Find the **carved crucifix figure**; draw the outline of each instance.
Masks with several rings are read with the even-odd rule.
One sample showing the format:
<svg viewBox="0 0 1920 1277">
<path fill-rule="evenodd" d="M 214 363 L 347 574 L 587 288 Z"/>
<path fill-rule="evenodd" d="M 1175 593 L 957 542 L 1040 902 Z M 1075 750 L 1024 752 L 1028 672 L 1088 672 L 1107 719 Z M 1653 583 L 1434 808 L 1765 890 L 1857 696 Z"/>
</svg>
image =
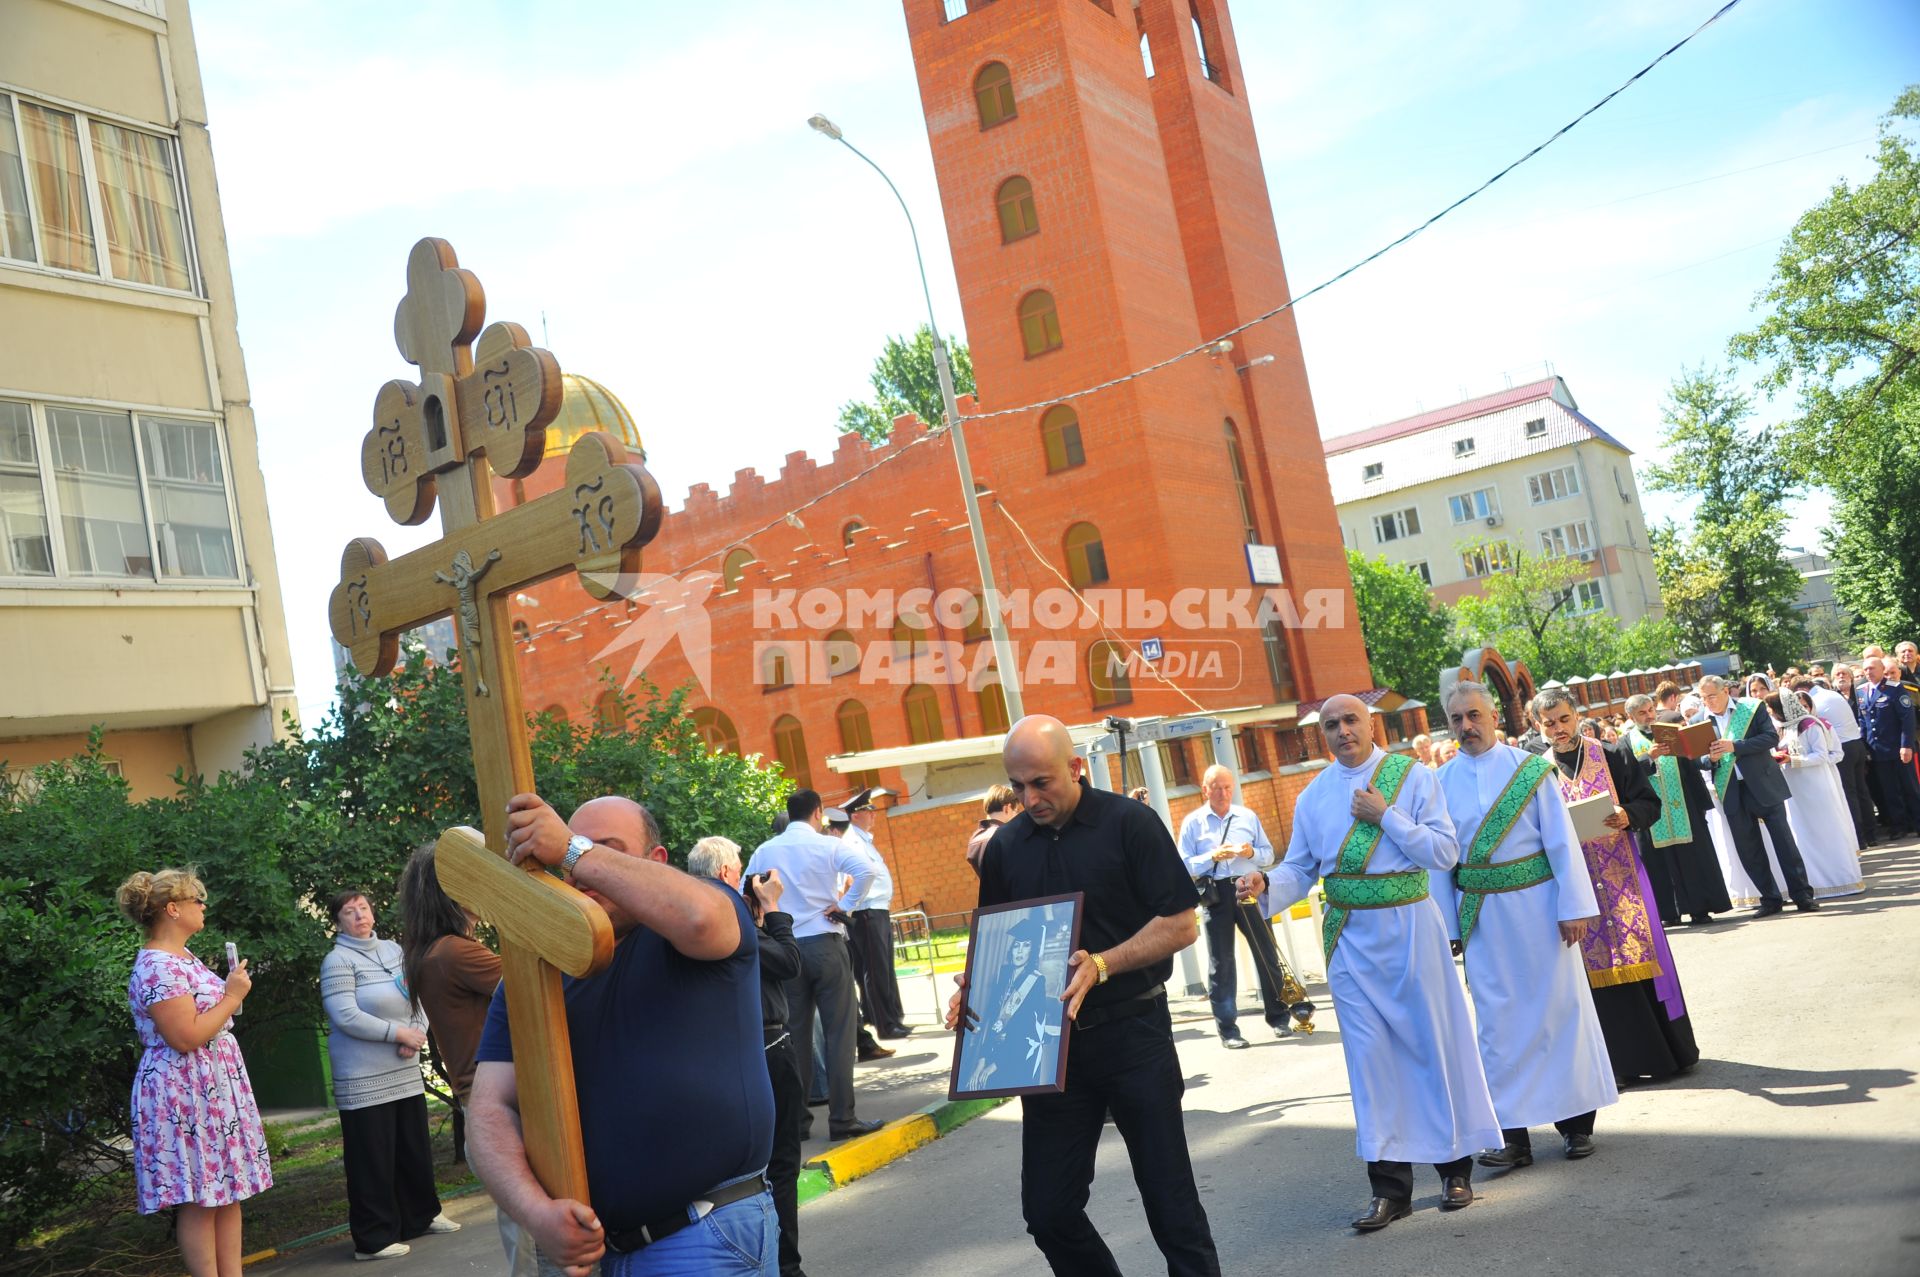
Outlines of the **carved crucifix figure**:
<svg viewBox="0 0 1920 1277">
<path fill-rule="evenodd" d="M 604 968 L 614 951 L 612 929 L 602 909 L 531 862 L 525 872 L 505 860 L 507 800 L 534 788 L 526 725 L 511 643 L 509 595 L 564 571 L 576 571 L 593 597 L 607 598 L 638 571 L 640 550 L 657 532 L 662 514 L 658 487 L 618 440 L 597 431 L 580 437 L 566 456 L 566 483 L 556 492 L 496 514 L 488 471 L 509 479 L 530 473 L 542 460 L 546 428 L 562 405 L 559 367 L 517 324 L 497 323 L 481 331 L 485 299 L 477 278 L 459 267 L 450 244 L 426 238 L 413 248 L 394 330 L 401 354 L 420 369 L 419 382 L 394 381 L 381 388 L 361 453 L 363 478 L 397 521 L 417 525 L 439 504 L 444 535 L 438 543 L 391 560 L 372 538 L 349 542 L 329 608 L 332 632 L 364 673 L 385 674 L 396 662 L 400 633 L 452 612 L 460 632 L 467 712 L 485 834 L 461 827 L 443 834 L 435 852 L 441 881 L 452 896 L 499 930 L 526 1149 L 532 1170 L 549 1196 L 590 1202 L 559 974 L 582 976 Z"/>
</svg>

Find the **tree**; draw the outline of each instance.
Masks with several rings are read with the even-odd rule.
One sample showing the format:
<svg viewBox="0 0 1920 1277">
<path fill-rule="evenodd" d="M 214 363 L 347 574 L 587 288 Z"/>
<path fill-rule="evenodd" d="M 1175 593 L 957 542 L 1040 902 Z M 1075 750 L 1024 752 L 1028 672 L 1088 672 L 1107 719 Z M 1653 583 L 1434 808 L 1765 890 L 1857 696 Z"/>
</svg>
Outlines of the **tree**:
<svg viewBox="0 0 1920 1277">
<path fill-rule="evenodd" d="M 1888 642 L 1920 630 L 1920 521 L 1908 516 L 1920 507 L 1920 157 L 1900 130 L 1920 118 L 1920 86 L 1908 86 L 1881 123 L 1876 175 L 1856 188 L 1844 181 L 1798 221 L 1778 256 L 1773 277 L 1755 302 L 1766 313 L 1757 327 L 1731 339 L 1732 354 L 1763 365 L 1767 393 L 1795 389 L 1800 415 L 1781 424 L 1781 447 L 1795 473 L 1830 489 L 1835 496 L 1834 526 L 1828 537 L 1836 598 L 1859 619 L 1861 631 Z"/>
<path fill-rule="evenodd" d="M 1438 707 L 1438 671 L 1452 662 L 1448 639 L 1451 622 L 1447 609 L 1433 599 L 1426 584 L 1406 565 L 1389 563 L 1383 555 L 1369 558 L 1353 550 L 1346 551 L 1353 584 L 1356 613 L 1375 682 Z"/>
<path fill-rule="evenodd" d="M 1664 608 L 1678 639 L 1677 647 L 1692 655 L 1718 650 L 1718 597 L 1724 582 L 1717 564 L 1692 556 L 1688 534 L 1671 520 L 1650 528 L 1653 561 Z"/>
<path fill-rule="evenodd" d="M 1591 576 L 1587 563 L 1573 557 L 1534 553 L 1506 540 L 1469 541 L 1457 547 L 1461 554 L 1482 557 L 1493 571 L 1487 577 L 1481 594 L 1463 597 L 1454 604 L 1455 638 L 1451 647 L 1494 646 L 1509 660 L 1524 660 L 1537 682 L 1585 676 L 1610 665 L 1619 632 L 1618 620 L 1605 613 L 1575 614 L 1578 584 Z"/>
<path fill-rule="evenodd" d="M 870 402 L 850 401 L 841 408 L 839 422 L 841 430 L 857 433 L 875 446 L 889 439 L 895 417 L 911 412 L 932 427 L 945 421 L 945 410 L 938 383 L 931 329 L 923 323 L 910 339 L 890 335 L 875 362 L 870 380 L 875 396 Z M 976 384 L 969 351 L 964 344 L 949 341 L 947 345 L 956 395 L 975 394 Z"/>
<path fill-rule="evenodd" d="M 1746 427 L 1752 400 L 1733 386 L 1731 372 L 1704 368 L 1684 372 L 1672 385 L 1663 413 L 1662 459 L 1644 471 L 1649 488 L 1697 498 L 1691 530 L 1685 536 L 1669 528 L 1655 544 L 1656 567 L 1664 595 L 1671 588 L 1693 639 L 1711 638 L 1713 647 L 1734 651 L 1752 666 L 1797 660 L 1805 644 L 1805 628 L 1795 608 L 1803 578 L 1787 561 L 1781 544 L 1787 519 L 1783 503 L 1800 488 L 1770 438 Z"/>
</svg>

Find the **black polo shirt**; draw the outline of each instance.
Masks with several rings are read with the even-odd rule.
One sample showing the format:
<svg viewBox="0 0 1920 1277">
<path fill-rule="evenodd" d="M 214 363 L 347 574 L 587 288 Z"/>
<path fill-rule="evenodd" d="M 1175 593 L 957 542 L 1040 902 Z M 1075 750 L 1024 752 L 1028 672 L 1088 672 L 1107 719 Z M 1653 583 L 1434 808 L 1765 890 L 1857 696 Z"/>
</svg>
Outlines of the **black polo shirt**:
<svg viewBox="0 0 1920 1277">
<path fill-rule="evenodd" d="M 981 859 L 979 905 L 985 907 L 1074 892 L 1085 893 L 1079 946 L 1098 953 L 1128 940 L 1155 918 L 1191 912 L 1196 906 L 1195 888 L 1168 829 L 1150 807 L 1133 799 L 1096 789 L 1082 782 L 1081 796 L 1072 816 L 1061 830 L 1038 825 L 1025 811 L 1004 824 L 988 843 Z M 1173 970 L 1170 957 L 1148 967 L 1120 973 L 1090 991 L 1084 1005 L 1090 1008 L 1125 1001 L 1168 981 Z"/>
</svg>

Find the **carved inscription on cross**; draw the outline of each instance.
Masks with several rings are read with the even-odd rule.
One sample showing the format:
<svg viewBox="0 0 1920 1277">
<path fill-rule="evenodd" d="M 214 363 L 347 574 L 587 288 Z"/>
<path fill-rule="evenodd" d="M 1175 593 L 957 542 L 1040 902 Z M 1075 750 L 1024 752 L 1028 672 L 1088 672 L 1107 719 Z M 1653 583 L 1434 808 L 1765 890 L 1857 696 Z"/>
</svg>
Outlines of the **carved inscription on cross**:
<svg viewBox="0 0 1920 1277">
<path fill-rule="evenodd" d="M 531 862 L 524 872 L 505 860 L 507 801 L 534 786 L 508 610 L 509 594 L 571 569 L 596 598 L 616 593 L 615 581 L 638 572 L 640 549 L 656 534 L 662 514 L 658 487 L 619 440 L 600 432 L 585 433 L 570 449 L 560 490 L 497 514 L 487 469 L 506 479 L 529 474 L 542 460 L 546 428 L 561 408 L 559 364 L 516 324 L 497 323 L 481 331 L 485 298 L 477 278 L 459 267 L 450 244 L 429 237 L 413 247 L 394 329 L 400 353 L 421 370 L 419 382 L 393 381 L 381 388 L 361 453 L 363 479 L 399 523 L 418 524 L 439 505 L 444 535 L 439 542 L 391 561 L 376 540 L 350 541 L 330 604 L 331 631 L 364 673 L 390 672 L 402 632 L 452 612 L 458 625 L 468 719 L 485 834 L 463 827 L 447 831 L 436 846 L 438 875 L 452 897 L 494 925 L 501 935 L 523 1131 L 530 1165 L 549 1196 L 590 1202 L 559 974 L 588 975 L 611 961 L 614 935 L 599 907 Z"/>
</svg>

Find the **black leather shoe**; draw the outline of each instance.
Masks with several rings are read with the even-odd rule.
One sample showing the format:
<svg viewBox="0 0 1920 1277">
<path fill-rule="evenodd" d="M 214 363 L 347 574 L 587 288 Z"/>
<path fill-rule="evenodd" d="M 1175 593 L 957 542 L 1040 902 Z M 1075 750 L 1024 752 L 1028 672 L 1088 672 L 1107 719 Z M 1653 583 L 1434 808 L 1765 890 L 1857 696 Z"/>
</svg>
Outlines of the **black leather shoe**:
<svg viewBox="0 0 1920 1277">
<path fill-rule="evenodd" d="M 1237 1033 L 1222 1036 L 1222 1044 L 1226 1049 L 1233 1050 L 1247 1049 L 1250 1045 L 1249 1040 Z"/>
<path fill-rule="evenodd" d="M 1529 1146 L 1508 1143 L 1499 1150 L 1481 1154 L 1477 1159 L 1480 1166 L 1492 1169 L 1513 1169 L 1533 1165 L 1533 1155 Z"/>
<path fill-rule="evenodd" d="M 1751 916 L 1756 919 L 1768 917 L 1782 913 L 1784 908 L 1783 902 L 1778 901 L 1764 902 L 1754 910 Z"/>
<path fill-rule="evenodd" d="M 898 1026 L 878 1034 L 879 1038 L 883 1040 L 895 1040 L 910 1037 L 913 1031 L 911 1026 Z"/>
<path fill-rule="evenodd" d="M 836 1141 L 849 1139 L 877 1131 L 885 1124 L 878 1120 L 865 1121 L 857 1120 L 849 1124 L 830 1127 L 830 1138 Z"/>
<path fill-rule="evenodd" d="M 1444 1178 L 1441 1206 L 1442 1210 L 1456 1210 L 1470 1205 L 1475 1200 L 1468 1176 L 1449 1176 Z"/>
<path fill-rule="evenodd" d="M 876 1042 L 871 1048 L 863 1049 L 857 1053 L 857 1062 L 870 1062 L 883 1059 L 890 1058 L 896 1054 L 895 1050 L 880 1046 Z"/>
<path fill-rule="evenodd" d="M 1809 898 L 1803 901 L 1799 901 L 1795 902 L 1795 907 L 1797 911 L 1804 912 L 1810 912 L 1819 911 L 1821 907 L 1817 900 Z"/>
<path fill-rule="evenodd" d="M 1373 1197 L 1364 1215 L 1352 1220 L 1352 1226 L 1356 1231 L 1365 1232 L 1381 1230 L 1395 1220 L 1406 1218 L 1412 1214 L 1411 1200 Z"/>
<path fill-rule="evenodd" d="M 1564 1143 L 1566 1155 L 1569 1160 L 1578 1160 L 1592 1155 L 1596 1151 L 1591 1135 L 1576 1133 L 1564 1136 Z"/>
</svg>

